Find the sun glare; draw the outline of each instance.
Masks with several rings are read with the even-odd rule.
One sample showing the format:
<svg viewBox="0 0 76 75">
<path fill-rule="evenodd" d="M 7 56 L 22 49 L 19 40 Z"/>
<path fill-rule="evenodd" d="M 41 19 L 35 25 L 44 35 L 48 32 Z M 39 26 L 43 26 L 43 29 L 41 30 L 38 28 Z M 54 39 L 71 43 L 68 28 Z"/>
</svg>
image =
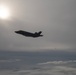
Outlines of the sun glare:
<svg viewBox="0 0 76 75">
<path fill-rule="evenodd" d="M 0 18 L 3 19 L 8 19 L 10 16 L 10 12 L 8 8 L 9 7 L 3 6 L 5 5 L 0 5 Z"/>
</svg>

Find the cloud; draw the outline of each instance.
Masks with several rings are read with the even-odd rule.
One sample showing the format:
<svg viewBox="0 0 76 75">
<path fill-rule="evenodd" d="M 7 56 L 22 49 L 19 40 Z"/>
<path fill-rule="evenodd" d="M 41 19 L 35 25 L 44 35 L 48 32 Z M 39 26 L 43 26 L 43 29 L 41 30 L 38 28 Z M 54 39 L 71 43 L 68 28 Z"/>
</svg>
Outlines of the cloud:
<svg viewBox="0 0 76 75">
<path fill-rule="evenodd" d="M 46 64 L 42 63 L 44 64 L 40 64 L 40 67 L 38 64 L 37 68 L 38 66 L 38 69 L 33 69 L 27 70 L 23 71 L 25 70 L 21 71 L 16 72 L 20 74 L 23 73 L 27 75 L 75 75 L 76 73 L 76 68 L 72 66 L 67 65 L 70 64 L 76 63 L 76 60 L 72 61 L 72 60 L 69 61 L 56 61 L 46 62 Z M 25 73 L 29 72 L 28 73 L 28 74 Z M 75 64 L 74 66 L 76 66 Z M 46 65 L 47 64 L 49 65 Z"/>
<path fill-rule="evenodd" d="M 68 61 L 51 61 L 43 63 L 38 63 L 38 65 L 42 65 L 53 64 L 63 64 L 72 63 L 76 63 L 76 60 L 70 60 Z"/>
<path fill-rule="evenodd" d="M 18 59 L 13 59 L 15 60 L 11 59 L 7 59 L 9 60 L 0 60 L 0 63 L 7 63 L 11 62 L 9 63 L 14 62 L 18 62 L 22 60 Z"/>
</svg>

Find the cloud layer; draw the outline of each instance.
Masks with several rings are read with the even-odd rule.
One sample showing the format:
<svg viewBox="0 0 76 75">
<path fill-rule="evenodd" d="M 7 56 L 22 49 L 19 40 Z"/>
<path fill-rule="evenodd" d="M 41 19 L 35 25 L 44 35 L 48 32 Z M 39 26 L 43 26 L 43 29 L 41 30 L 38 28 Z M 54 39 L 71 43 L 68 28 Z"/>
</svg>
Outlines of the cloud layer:
<svg viewBox="0 0 76 75">
<path fill-rule="evenodd" d="M 17 69 L 13 70 L 6 70 L 2 71 L 1 69 L 0 74 L 2 75 L 6 75 L 4 74 L 9 75 L 76 75 L 76 60 L 72 61 L 72 60 L 68 61 L 55 61 L 45 62 L 45 65 L 44 63 L 40 63 L 34 66 L 29 68 L 30 69 L 25 70 L 27 69 L 23 69 L 15 70 Z"/>
<path fill-rule="evenodd" d="M 63 51 L 53 51 L 49 52 L 51 51 L 47 52 L 49 51 L 45 52 L 18 52 L 14 51 L 16 52 L 6 51 L 0 51 L 0 75 L 76 75 L 76 60 L 75 56 L 76 58 L 76 54 L 74 51 L 74 53 L 65 51 L 61 52 Z"/>
</svg>

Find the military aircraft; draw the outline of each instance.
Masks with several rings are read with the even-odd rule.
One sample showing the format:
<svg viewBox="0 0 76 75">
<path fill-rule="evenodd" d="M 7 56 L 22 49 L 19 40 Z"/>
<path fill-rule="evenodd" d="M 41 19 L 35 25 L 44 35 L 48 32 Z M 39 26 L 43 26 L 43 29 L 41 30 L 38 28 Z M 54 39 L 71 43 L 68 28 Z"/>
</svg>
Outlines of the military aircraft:
<svg viewBox="0 0 76 75">
<path fill-rule="evenodd" d="M 33 33 L 21 30 L 17 31 L 15 31 L 15 33 L 20 34 L 27 37 L 31 37 L 35 38 L 38 37 L 42 37 L 44 35 L 39 35 L 43 32 L 41 31 Z"/>
</svg>

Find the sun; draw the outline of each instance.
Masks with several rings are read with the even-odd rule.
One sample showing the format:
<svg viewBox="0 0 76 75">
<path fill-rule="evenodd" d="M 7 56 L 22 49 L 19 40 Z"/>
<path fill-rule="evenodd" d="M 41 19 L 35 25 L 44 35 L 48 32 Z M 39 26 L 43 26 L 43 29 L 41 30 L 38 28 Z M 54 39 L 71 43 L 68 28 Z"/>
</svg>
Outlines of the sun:
<svg viewBox="0 0 76 75">
<path fill-rule="evenodd" d="M 3 19 L 8 19 L 10 16 L 10 12 L 8 8 L 9 7 L 3 6 L 5 5 L 0 5 L 0 18 Z"/>
</svg>

